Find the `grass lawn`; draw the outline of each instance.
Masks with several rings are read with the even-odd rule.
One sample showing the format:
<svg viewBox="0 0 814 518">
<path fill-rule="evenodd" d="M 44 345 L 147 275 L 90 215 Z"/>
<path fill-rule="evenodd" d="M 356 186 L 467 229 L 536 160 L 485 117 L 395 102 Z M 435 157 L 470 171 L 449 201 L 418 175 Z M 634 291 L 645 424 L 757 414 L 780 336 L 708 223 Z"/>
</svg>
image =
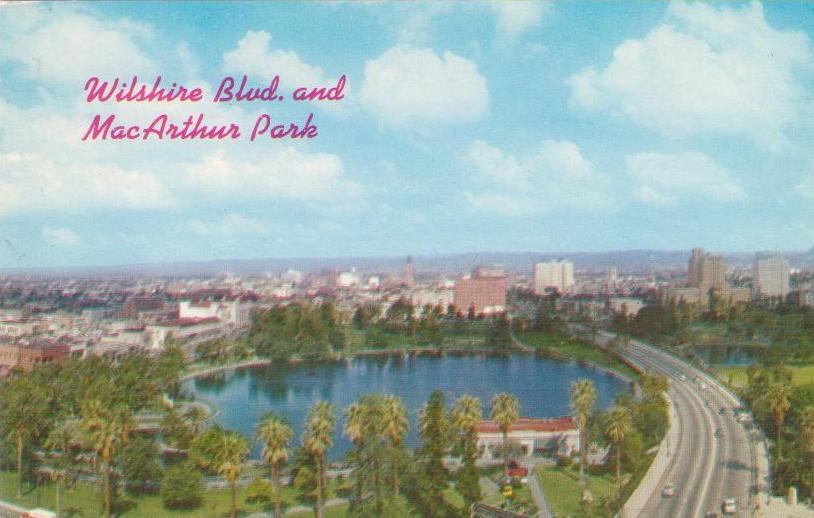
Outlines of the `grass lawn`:
<svg viewBox="0 0 814 518">
<path fill-rule="evenodd" d="M 730 384 L 735 387 L 745 387 L 747 381 L 746 366 L 739 366 L 737 367 L 722 367 L 715 369 L 716 375 L 723 381 Z M 792 384 L 796 386 L 810 384 L 814 383 L 814 365 L 793 365 L 788 367 L 792 373 Z"/>
<path fill-rule="evenodd" d="M 580 498 L 582 494 L 582 487 L 578 484 L 579 478 L 578 468 L 568 468 L 540 466 L 536 472 L 542 486 L 548 504 L 552 512 L 559 516 L 572 516 L 578 513 L 580 506 Z M 612 476 L 608 475 L 597 476 L 588 475 L 588 486 L 596 502 L 603 497 L 615 497 L 615 484 Z"/>
<path fill-rule="evenodd" d="M 605 352 L 600 349 L 582 341 L 571 338 L 538 331 L 527 331 L 516 336 L 523 344 L 536 349 L 546 349 L 573 359 L 577 361 L 586 361 L 621 373 L 634 380 L 638 380 L 640 376 L 635 370 L 618 360 L 610 354 Z"/>
<path fill-rule="evenodd" d="M 123 518 L 151 517 L 184 518 L 220 518 L 228 515 L 231 496 L 229 490 L 203 490 L 203 504 L 197 509 L 178 511 L 172 511 L 164 509 L 159 495 L 149 495 L 134 497 L 127 495 L 120 497 L 117 516 Z M 39 507 L 55 509 L 55 490 L 53 484 L 45 484 L 39 487 L 26 486 L 23 499 L 16 499 L 16 472 L 4 471 L 0 473 L 0 499 L 30 508 Z M 100 515 L 101 505 L 101 494 L 96 486 L 80 483 L 71 489 L 62 491 L 62 502 L 63 514 L 72 518 L 95 518 Z M 238 508 L 240 512 L 247 513 L 273 510 L 273 503 L 262 503 L 248 504 L 245 499 L 243 488 L 238 488 Z M 284 508 L 300 504 L 296 499 L 296 490 L 287 486 L 283 491 Z M 324 509 L 327 518 L 337 518 L 346 516 L 347 505 L 343 504 Z M 292 516 L 312 516 L 313 512 L 304 512 Z"/>
</svg>

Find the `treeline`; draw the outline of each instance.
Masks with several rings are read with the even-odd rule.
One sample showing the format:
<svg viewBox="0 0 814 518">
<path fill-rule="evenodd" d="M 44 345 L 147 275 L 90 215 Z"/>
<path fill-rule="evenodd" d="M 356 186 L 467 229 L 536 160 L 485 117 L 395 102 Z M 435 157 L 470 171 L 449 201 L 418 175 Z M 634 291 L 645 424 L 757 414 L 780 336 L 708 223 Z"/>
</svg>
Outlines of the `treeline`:
<svg viewBox="0 0 814 518">
<path fill-rule="evenodd" d="M 257 355 L 279 360 L 285 360 L 295 357 L 303 359 L 318 359 L 330 357 L 332 353 L 343 350 L 345 343 L 345 334 L 332 300 L 315 306 L 296 304 L 277 306 L 265 311 L 255 313 L 249 334 L 249 345 Z"/>
<path fill-rule="evenodd" d="M 46 474 L 57 484 L 57 501 L 63 485 L 75 482 L 81 474 L 89 475 L 99 481 L 102 495 L 101 514 L 108 517 L 112 514 L 119 482 L 124 478 L 132 491 L 143 490 L 149 485 L 145 479 L 157 473 L 156 442 L 136 432 L 138 413 L 162 411 L 166 395 L 178 393 L 180 374 L 184 365 L 183 352 L 172 342 L 159 357 L 138 353 L 129 354 L 116 363 L 94 356 L 84 360 L 74 359 L 62 364 L 40 365 L 30 372 L 15 371 L 0 382 L 0 436 L 3 440 L 0 458 L 4 466 L 13 466 L 17 473 L 17 496 L 22 497 L 24 482 Z"/>
</svg>

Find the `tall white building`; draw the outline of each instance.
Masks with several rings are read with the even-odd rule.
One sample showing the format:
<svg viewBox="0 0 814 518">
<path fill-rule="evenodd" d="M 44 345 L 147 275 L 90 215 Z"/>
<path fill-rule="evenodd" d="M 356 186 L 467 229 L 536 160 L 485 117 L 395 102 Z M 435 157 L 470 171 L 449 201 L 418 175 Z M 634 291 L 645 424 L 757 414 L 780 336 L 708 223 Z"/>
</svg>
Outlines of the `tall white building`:
<svg viewBox="0 0 814 518">
<path fill-rule="evenodd" d="M 546 289 L 555 289 L 561 293 L 569 292 L 574 286 L 573 262 L 563 260 L 553 260 L 545 263 L 536 263 L 534 266 L 534 291 L 538 294 L 543 294 Z"/>
<path fill-rule="evenodd" d="M 789 266 L 785 259 L 779 256 L 762 256 L 756 255 L 753 274 L 753 289 L 755 297 L 785 297 L 789 292 Z"/>
</svg>

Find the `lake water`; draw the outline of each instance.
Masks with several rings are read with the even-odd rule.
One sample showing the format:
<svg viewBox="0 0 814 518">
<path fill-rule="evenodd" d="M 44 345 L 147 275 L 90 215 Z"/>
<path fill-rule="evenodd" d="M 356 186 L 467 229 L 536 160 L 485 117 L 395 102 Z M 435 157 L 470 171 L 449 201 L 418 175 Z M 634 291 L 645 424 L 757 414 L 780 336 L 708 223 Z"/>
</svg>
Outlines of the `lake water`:
<svg viewBox="0 0 814 518">
<path fill-rule="evenodd" d="M 443 390 L 448 407 L 461 395 L 470 394 L 481 398 L 484 406 L 484 415 L 488 415 L 490 398 L 494 393 L 507 392 L 520 398 L 522 417 L 556 417 L 570 414 L 570 385 L 579 378 L 590 378 L 596 386 L 599 405 L 604 408 L 610 405 L 618 393 L 630 390 L 627 383 L 606 373 L 572 363 L 540 358 L 530 355 L 507 354 L 502 355 L 474 355 L 434 357 L 420 356 L 405 358 L 398 356 L 356 358 L 351 360 L 304 365 L 272 366 L 233 370 L 187 382 L 186 388 L 202 400 L 216 405 L 220 411 L 216 419 L 225 427 L 236 430 L 253 439 L 256 423 L 265 412 L 271 410 L 288 419 L 295 429 L 295 443 L 299 444 L 303 421 L 312 404 L 320 399 L 332 402 L 336 408 L 337 422 L 334 446 L 329 456 L 333 460 L 340 460 L 351 446 L 346 437 L 342 436 L 342 414 L 346 408 L 364 394 L 377 393 L 391 393 L 401 397 L 408 410 L 411 425 L 407 445 L 412 448 L 419 442 L 415 428 L 418 411 L 433 390 Z M 259 457 L 260 445 L 254 444 L 251 457 Z"/>
<path fill-rule="evenodd" d="M 765 352 L 765 348 L 757 346 L 723 345 L 700 345 L 693 347 L 693 352 L 700 358 L 710 365 L 723 366 L 745 366 L 756 362 L 759 358 L 761 353 Z"/>
</svg>

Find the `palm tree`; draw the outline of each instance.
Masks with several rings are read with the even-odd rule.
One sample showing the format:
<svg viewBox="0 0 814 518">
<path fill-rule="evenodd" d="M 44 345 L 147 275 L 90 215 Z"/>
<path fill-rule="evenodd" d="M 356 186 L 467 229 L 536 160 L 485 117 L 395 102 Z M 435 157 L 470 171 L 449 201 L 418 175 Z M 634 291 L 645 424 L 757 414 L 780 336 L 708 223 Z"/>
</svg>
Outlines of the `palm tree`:
<svg viewBox="0 0 814 518">
<path fill-rule="evenodd" d="M 508 476 L 508 432 L 512 424 L 519 418 L 520 406 L 519 400 L 514 396 L 507 393 L 498 393 L 493 396 L 491 402 L 491 417 L 498 425 L 503 435 L 502 440 L 502 445 L 504 461 L 504 476 Z"/>
<path fill-rule="evenodd" d="M 264 461 L 271 467 L 271 474 L 275 497 L 275 518 L 281 518 L 281 490 L 279 480 L 280 468 L 288 461 L 290 453 L 289 444 L 293 436 L 293 430 L 285 420 L 269 412 L 264 416 L 257 427 L 256 438 L 264 444 L 262 454 Z"/>
<path fill-rule="evenodd" d="M 621 492 L 621 453 L 622 443 L 631 428 L 631 416 L 628 408 L 620 405 L 615 405 L 610 408 L 608 413 L 605 432 L 610 440 L 614 445 L 616 450 L 616 467 L 617 489 L 617 497 Z"/>
<path fill-rule="evenodd" d="M 480 498 L 479 478 L 475 464 L 477 460 L 477 437 L 476 426 L 482 421 L 482 411 L 480 399 L 469 395 L 463 395 L 455 403 L 451 412 L 452 425 L 458 430 L 460 437 L 460 449 L 463 465 L 456 474 L 457 478 L 456 487 L 464 499 L 464 510 L 469 509 L 472 504 Z"/>
<path fill-rule="evenodd" d="M 75 420 L 65 420 L 60 423 L 51 431 L 46 440 L 44 446 L 51 452 L 54 462 L 54 466 L 49 475 L 51 480 L 55 482 L 55 505 L 57 517 L 61 515 L 61 489 L 62 483 L 68 476 L 69 470 L 71 466 L 73 451 L 77 446 L 81 444 L 81 431 L 79 428 L 79 422 Z"/>
<path fill-rule="evenodd" d="M 348 407 L 345 411 L 343 433 L 349 438 L 356 448 L 351 454 L 352 463 L 355 465 L 354 472 L 355 486 L 357 503 L 361 502 L 365 493 L 365 478 L 364 473 L 366 466 L 363 460 L 363 451 L 369 438 L 368 429 L 370 425 L 369 420 L 369 410 L 367 406 L 364 402 L 355 402 Z"/>
<path fill-rule="evenodd" d="M 393 457 L 394 463 L 392 473 L 392 492 L 391 496 L 394 511 L 395 505 L 399 490 L 400 454 L 399 450 L 409 428 L 406 410 L 400 398 L 393 395 L 386 395 L 382 402 L 382 412 L 381 416 L 383 433 L 389 442 Z"/>
<path fill-rule="evenodd" d="M 103 486 L 103 499 L 104 517 L 111 518 L 111 498 L 110 477 L 114 458 L 129 428 L 127 416 L 123 410 L 117 409 L 109 410 L 100 400 L 89 400 L 83 409 L 82 429 L 87 435 L 88 440 L 98 459 L 101 463 Z"/>
<path fill-rule="evenodd" d="M 16 452 L 17 482 L 17 497 L 22 498 L 23 475 L 22 462 L 24 447 L 28 441 L 38 436 L 45 425 L 48 412 L 48 400 L 40 387 L 27 377 L 14 377 L 6 384 L 0 398 L 0 420 L 4 437 L 9 442 L 15 444 Z"/>
<path fill-rule="evenodd" d="M 203 405 L 193 403 L 187 407 L 183 414 L 183 418 L 189 423 L 194 436 L 196 436 L 200 433 L 202 425 L 209 417 L 209 413 Z"/>
<path fill-rule="evenodd" d="M 771 411 L 775 422 L 776 450 L 776 455 L 779 459 L 782 455 L 781 443 L 782 427 L 786 414 L 791 406 L 789 399 L 791 389 L 789 384 L 782 382 L 778 382 L 771 385 L 768 389 L 763 398 Z"/>
<path fill-rule="evenodd" d="M 231 510 L 230 514 L 231 518 L 236 518 L 237 514 L 237 482 L 246 465 L 246 461 L 250 448 L 248 440 L 241 435 L 235 432 L 224 430 L 219 438 L 216 471 L 221 475 L 225 476 L 230 484 L 231 492 Z"/>
<path fill-rule="evenodd" d="M 322 518 L 322 510 L 324 493 L 327 450 L 333 445 L 333 436 L 335 424 L 335 418 L 333 414 L 333 405 L 325 401 L 318 401 L 310 410 L 306 420 L 305 428 L 302 438 L 303 447 L 316 460 L 317 488 L 317 502 L 315 513 L 317 518 Z"/>
<path fill-rule="evenodd" d="M 587 463 L 587 454 L 588 438 L 587 431 L 589 420 L 595 404 L 597 396 L 595 387 L 592 381 L 585 379 L 576 381 L 572 384 L 571 399 L 572 412 L 576 418 L 580 436 L 580 450 L 581 454 L 580 463 L 580 479 L 584 484 L 585 480 L 585 470 Z"/>
</svg>

